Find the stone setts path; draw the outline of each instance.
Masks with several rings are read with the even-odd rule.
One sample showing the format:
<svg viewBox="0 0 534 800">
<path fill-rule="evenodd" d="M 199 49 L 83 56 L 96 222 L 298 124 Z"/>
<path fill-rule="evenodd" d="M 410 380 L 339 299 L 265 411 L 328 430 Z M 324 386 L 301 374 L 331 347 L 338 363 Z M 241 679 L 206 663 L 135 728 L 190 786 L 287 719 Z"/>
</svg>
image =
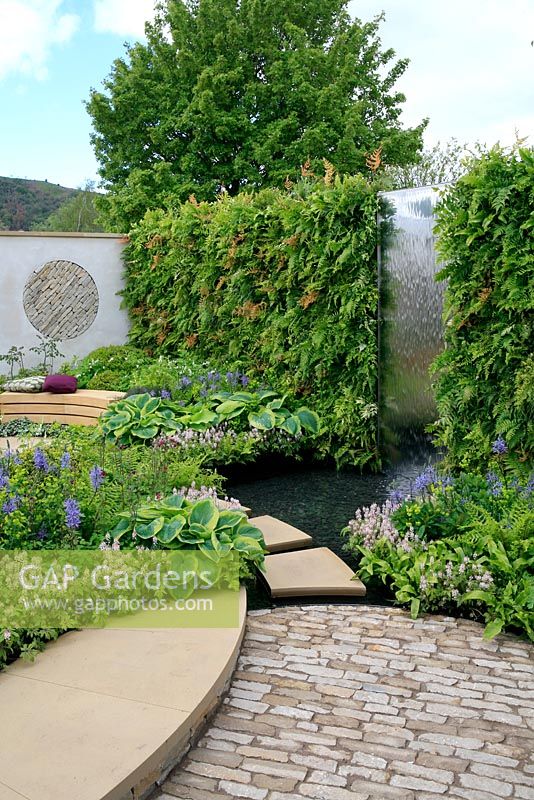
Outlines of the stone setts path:
<svg viewBox="0 0 534 800">
<path fill-rule="evenodd" d="M 493 800 L 499 798 L 534 800 L 534 689 L 533 646 L 513 636 L 500 636 L 492 642 L 483 641 L 481 624 L 433 615 L 414 621 L 402 610 L 367 606 L 327 605 L 288 607 L 249 613 L 246 637 L 228 696 L 195 748 L 170 775 L 152 800 L 213 800 L 227 797 L 260 800 L 369 800 Z"/>
</svg>

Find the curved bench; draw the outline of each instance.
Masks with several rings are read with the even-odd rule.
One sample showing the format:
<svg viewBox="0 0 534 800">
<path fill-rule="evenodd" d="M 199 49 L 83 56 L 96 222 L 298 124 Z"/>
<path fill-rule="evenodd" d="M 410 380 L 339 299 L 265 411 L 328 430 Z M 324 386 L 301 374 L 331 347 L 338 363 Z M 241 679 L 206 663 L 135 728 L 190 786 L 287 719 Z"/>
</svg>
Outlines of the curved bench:
<svg viewBox="0 0 534 800">
<path fill-rule="evenodd" d="M 3 422 L 24 417 L 36 422 L 84 425 L 96 425 L 99 417 L 110 403 L 124 396 L 123 392 L 92 390 L 83 389 L 74 393 L 64 394 L 57 394 L 48 392 L 34 393 L 8 392 L 0 393 L 0 415 Z"/>
<path fill-rule="evenodd" d="M 233 674 L 245 628 L 246 614 L 246 591 L 240 588 L 238 626 L 233 628 L 191 629 L 91 629 L 67 633 L 48 646 L 33 665 L 19 660 L 0 673 L 0 697 L 5 734 L 0 751 L 0 800 L 140 800 L 148 795 L 187 752 L 209 716 L 215 709 Z"/>
</svg>

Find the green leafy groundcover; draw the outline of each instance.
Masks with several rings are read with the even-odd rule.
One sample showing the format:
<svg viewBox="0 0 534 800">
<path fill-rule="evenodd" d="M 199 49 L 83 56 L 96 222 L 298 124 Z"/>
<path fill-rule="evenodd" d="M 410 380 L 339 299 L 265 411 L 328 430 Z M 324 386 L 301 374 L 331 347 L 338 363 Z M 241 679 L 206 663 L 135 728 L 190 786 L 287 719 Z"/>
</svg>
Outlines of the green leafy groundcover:
<svg viewBox="0 0 534 800">
<path fill-rule="evenodd" d="M 324 180 L 308 178 L 286 191 L 270 190 L 224 198 L 214 203 L 197 203 L 194 198 L 174 209 L 150 211 L 132 231 L 126 253 L 126 286 L 123 297 L 132 321 L 130 340 L 134 346 L 152 353 L 172 355 L 186 347 L 199 359 L 217 364 L 232 361 L 254 379 L 275 387 L 297 403 L 315 409 L 321 419 L 322 431 L 318 446 L 321 454 L 331 454 L 340 462 L 377 465 L 377 317 L 378 295 L 376 275 L 376 191 L 362 176 L 335 178 L 328 174 Z"/>
<path fill-rule="evenodd" d="M 437 209 L 438 252 L 446 265 L 437 277 L 448 281 L 446 296 L 446 348 L 433 365 L 437 373 L 436 394 L 439 416 L 437 426 L 438 442 L 448 448 L 448 462 L 462 468 L 479 469 L 486 461 L 491 443 L 501 437 L 506 441 L 510 456 L 519 464 L 532 461 L 534 436 L 534 356 L 532 352 L 534 331 L 534 149 L 517 147 L 509 151 L 495 148 L 472 161 L 469 171 L 445 194 Z"/>
<path fill-rule="evenodd" d="M 204 549 L 222 552 L 230 547 L 238 552 L 242 575 L 250 574 L 247 562 L 262 564 L 263 552 L 261 534 L 247 524 L 246 515 L 239 510 L 237 501 L 230 501 L 230 510 L 219 513 L 214 506 L 222 479 L 216 473 L 203 468 L 205 457 L 201 448 L 150 448 L 143 444 L 134 444 L 126 448 L 107 443 L 92 430 L 69 426 L 58 429 L 55 436 L 38 447 L 22 447 L 17 451 L 0 452 L 0 550 L 26 549 L 30 550 L 87 549 L 114 547 L 114 541 L 108 535 L 124 517 L 133 518 L 139 513 L 140 522 L 150 505 L 146 497 L 172 496 L 173 511 L 187 522 L 187 530 L 195 535 L 186 546 L 193 550 L 201 540 Z M 0 622 L 0 668 L 18 657 L 32 658 L 62 631 L 54 629 L 3 629 Z M 158 546 L 166 546 L 162 539 Z"/>
<path fill-rule="evenodd" d="M 385 585 L 398 604 L 410 606 L 414 619 L 420 612 L 439 611 L 455 615 L 467 615 L 486 621 L 485 638 L 491 638 L 507 627 L 521 631 L 534 640 L 534 476 L 524 480 L 508 476 L 493 455 L 494 465 L 486 476 L 466 472 L 455 478 L 439 474 L 429 467 L 415 480 L 411 496 L 389 500 L 380 507 L 376 504 L 359 510 L 341 534 L 347 539 L 346 548 L 358 561 L 357 575 L 367 584 Z"/>
</svg>

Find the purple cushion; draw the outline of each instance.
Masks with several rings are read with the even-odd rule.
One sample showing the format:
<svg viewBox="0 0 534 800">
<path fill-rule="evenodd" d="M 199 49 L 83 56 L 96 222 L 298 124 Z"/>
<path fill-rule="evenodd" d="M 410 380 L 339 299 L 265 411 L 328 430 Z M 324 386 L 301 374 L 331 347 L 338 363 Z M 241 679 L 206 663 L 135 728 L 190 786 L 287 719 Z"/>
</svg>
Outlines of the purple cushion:
<svg viewBox="0 0 534 800">
<path fill-rule="evenodd" d="M 56 393 L 74 393 L 77 389 L 77 379 L 73 376 L 61 374 L 54 375 L 48 375 L 45 380 L 42 391 Z"/>
</svg>

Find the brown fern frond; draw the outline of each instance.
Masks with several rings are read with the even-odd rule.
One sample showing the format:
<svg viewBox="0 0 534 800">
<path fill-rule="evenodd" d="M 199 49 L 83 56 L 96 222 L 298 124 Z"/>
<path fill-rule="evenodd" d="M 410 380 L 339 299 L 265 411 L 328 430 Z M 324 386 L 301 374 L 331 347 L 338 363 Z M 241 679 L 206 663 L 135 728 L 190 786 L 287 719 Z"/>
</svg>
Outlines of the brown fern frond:
<svg viewBox="0 0 534 800">
<path fill-rule="evenodd" d="M 323 158 L 323 164 L 325 169 L 324 182 L 326 186 L 330 186 L 333 184 L 333 180 L 336 172 L 334 165 L 325 158 Z"/>
<path fill-rule="evenodd" d="M 304 177 L 315 177 L 315 176 L 312 170 L 310 169 L 311 165 L 311 161 L 309 157 L 307 159 L 301 167 L 301 176 Z"/>
<path fill-rule="evenodd" d="M 299 235 L 300 234 L 296 233 L 283 240 L 282 244 L 288 245 L 292 247 L 296 246 L 299 240 Z"/>
<path fill-rule="evenodd" d="M 250 320 L 256 319 L 261 313 L 263 311 L 264 305 L 263 303 L 258 303 L 256 304 L 249 300 L 245 302 L 242 306 L 240 306 L 235 309 L 235 315 L 243 317 Z"/>
<path fill-rule="evenodd" d="M 199 204 L 194 194 L 190 194 L 188 198 L 189 203 L 197 207 L 199 206 Z"/>
<path fill-rule="evenodd" d="M 306 294 L 301 297 L 299 301 L 299 305 L 304 309 L 306 309 L 312 304 L 316 301 L 319 295 L 319 291 L 313 290 Z"/>
<path fill-rule="evenodd" d="M 199 336 L 198 333 L 193 333 L 185 338 L 185 343 L 188 348 L 193 348 L 196 344 L 198 340 Z"/>
<path fill-rule="evenodd" d="M 372 153 L 367 155 L 366 160 L 366 164 L 369 169 L 374 173 L 376 173 L 380 166 L 382 162 L 381 155 L 383 147 L 381 144 L 377 149 L 375 149 Z"/>
<path fill-rule="evenodd" d="M 145 248 L 147 249 L 151 249 L 156 246 L 161 244 L 163 241 L 162 235 L 156 234 L 148 240 L 145 244 Z"/>
<path fill-rule="evenodd" d="M 286 176 L 284 183 L 285 188 L 289 191 L 294 185 L 293 181 L 290 180 L 289 176 Z"/>
</svg>

